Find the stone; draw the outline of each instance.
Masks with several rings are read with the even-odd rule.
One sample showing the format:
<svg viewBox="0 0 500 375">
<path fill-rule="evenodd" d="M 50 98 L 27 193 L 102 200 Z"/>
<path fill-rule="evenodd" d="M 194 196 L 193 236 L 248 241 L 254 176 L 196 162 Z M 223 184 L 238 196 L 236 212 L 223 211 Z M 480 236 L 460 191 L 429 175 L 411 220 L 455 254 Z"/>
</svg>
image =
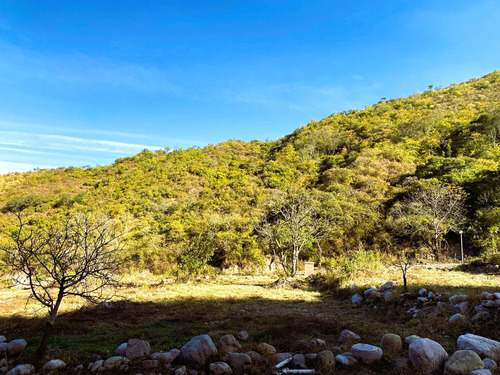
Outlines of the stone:
<svg viewBox="0 0 500 375">
<path fill-rule="evenodd" d="M 275 347 L 266 343 L 260 343 L 257 347 L 257 351 L 261 354 L 269 357 L 277 353 Z"/>
<path fill-rule="evenodd" d="M 255 351 L 249 351 L 244 354 L 248 355 L 250 357 L 253 364 L 259 364 L 261 363 L 263 359 L 261 355 Z"/>
<path fill-rule="evenodd" d="M 307 368 L 306 363 L 306 359 L 304 354 L 296 354 L 294 355 L 293 355 L 291 364 L 294 369 L 305 369 Z"/>
<path fill-rule="evenodd" d="M 314 339 L 309 342 L 309 347 L 312 351 L 316 352 L 321 351 L 326 349 L 326 343 L 324 340 L 317 338 L 318 339 Z"/>
<path fill-rule="evenodd" d="M 144 359 L 148 357 L 150 353 L 150 345 L 148 341 L 137 339 L 129 339 L 125 351 L 125 357 L 131 360 L 138 359 Z"/>
<path fill-rule="evenodd" d="M 146 369 L 154 369 L 159 367 L 159 361 L 157 360 L 150 359 L 148 360 L 144 360 L 142 363 L 142 367 Z"/>
<path fill-rule="evenodd" d="M 465 301 L 455 304 L 453 307 L 453 311 L 457 313 L 466 314 L 469 309 L 470 305 L 471 304 L 467 301 Z"/>
<path fill-rule="evenodd" d="M 384 353 L 397 352 L 401 351 L 403 345 L 402 340 L 400 336 L 396 334 L 392 334 L 388 333 L 383 335 L 380 346 Z"/>
<path fill-rule="evenodd" d="M 500 308 L 500 299 L 496 299 L 495 301 L 494 299 L 494 304 L 496 308 Z"/>
<path fill-rule="evenodd" d="M 496 361 L 500 361 L 500 342 L 480 336 L 472 334 L 466 334 L 458 337 L 457 342 L 460 349 L 465 350 L 471 350 L 475 352 L 482 357 L 488 357 Z"/>
<path fill-rule="evenodd" d="M 5 336 L 1 335 L 0 336 L 0 343 L 5 343 L 7 340 Z"/>
<path fill-rule="evenodd" d="M 118 356 L 122 356 L 125 357 L 126 355 L 126 351 L 127 343 L 121 343 L 117 348 L 115 352 Z"/>
<path fill-rule="evenodd" d="M 409 347 L 409 356 L 412 363 L 415 368 L 420 371 L 427 374 L 434 374 L 442 371 L 445 362 L 448 360 L 449 356 L 443 347 L 435 341 L 425 338 L 421 338 L 412 342 Z"/>
<path fill-rule="evenodd" d="M 358 343 L 361 339 L 361 337 L 352 331 L 346 329 L 341 332 L 339 336 L 338 341 L 341 345 L 349 346 L 353 344 Z"/>
<path fill-rule="evenodd" d="M 373 292 L 378 292 L 378 289 L 374 286 L 370 286 L 370 288 L 366 289 L 363 293 L 364 296 L 368 296 L 369 295 Z"/>
<path fill-rule="evenodd" d="M 487 311 L 480 311 L 472 316 L 471 320 L 474 321 L 479 321 L 488 320 L 492 317 L 491 316 Z"/>
<path fill-rule="evenodd" d="M 114 356 L 107 359 L 102 363 L 102 367 L 106 370 L 118 370 L 123 365 L 127 365 L 131 362 L 130 361 L 127 357 L 119 356 Z"/>
<path fill-rule="evenodd" d="M 468 298 L 468 296 L 464 294 L 459 294 L 461 295 L 456 295 L 452 296 L 449 298 L 449 302 L 453 305 L 458 304 L 458 303 L 466 301 Z"/>
<path fill-rule="evenodd" d="M 55 360 L 51 360 L 44 364 L 43 368 L 42 366 L 42 371 L 47 371 L 45 372 L 60 370 L 66 368 L 66 364 L 64 361 L 57 359 L 53 359 Z"/>
<path fill-rule="evenodd" d="M 211 357 L 217 354 L 217 349 L 209 335 L 204 334 L 192 338 L 190 341 L 181 348 L 178 358 L 181 363 L 196 366 L 203 366 L 208 363 Z"/>
<path fill-rule="evenodd" d="M 352 297 L 351 301 L 353 305 L 358 305 L 362 303 L 364 299 L 359 293 L 357 293 Z"/>
<path fill-rule="evenodd" d="M 500 292 L 497 292 L 493 293 L 493 294 L 495 298 L 496 299 L 500 299 Z"/>
<path fill-rule="evenodd" d="M 354 358 L 359 362 L 369 365 L 375 362 L 375 361 L 379 361 L 382 357 L 383 352 L 381 348 L 370 344 L 359 343 L 352 346 L 351 348 L 351 352 Z"/>
<path fill-rule="evenodd" d="M 222 336 L 219 342 L 218 347 L 223 353 L 230 353 L 237 352 L 241 350 L 241 345 L 237 340 L 232 334 L 225 334 L 227 335 Z"/>
<path fill-rule="evenodd" d="M 236 372 L 245 372 L 252 364 L 252 360 L 250 356 L 246 354 L 242 353 L 230 353 L 227 362 L 230 367 L 231 368 Z"/>
<path fill-rule="evenodd" d="M 332 371 L 335 367 L 335 362 L 336 362 L 334 354 L 329 350 L 325 350 L 318 353 L 316 362 L 318 367 L 324 370 L 328 371 Z"/>
<path fill-rule="evenodd" d="M 482 360 L 484 361 L 483 362 L 484 366 L 485 369 L 496 370 L 498 367 L 497 363 L 492 359 L 490 358 L 486 358 Z"/>
<path fill-rule="evenodd" d="M 182 366 L 178 368 L 177 368 L 174 373 L 174 375 L 187 375 L 188 372 L 186 366 Z"/>
<path fill-rule="evenodd" d="M 20 364 L 15 367 L 9 371 L 8 371 L 6 375 L 26 375 L 30 374 L 35 373 L 35 368 L 33 365 L 29 364 Z"/>
<path fill-rule="evenodd" d="M 494 300 L 495 298 L 494 294 L 493 293 L 485 292 L 485 291 L 481 293 L 481 299 L 484 300 Z"/>
<path fill-rule="evenodd" d="M 27 345 L 27 342 L 23 339 L 18 339 L 10 341 L 7 345 L 7 352 L 9 356 L 14 356 L 19 354 L 23 352 Z"/>
<path fill-rule="evenodd" d="M 430 299 L 434 299 L 436 297 L 434 293 L 431 291 L 429 291 L 427 295 L 427 298 Z"/>
<path fill-rule="evenodd" d="M 384 302 L 389 302 L 392 298 L 392 293 L 391 291 L 387 291 L 383 293 L 383 296 Z"/>
<path fill-rule="evenodd" d="M 444 375 L 469 375 L 470 372 L 474 370 L 483 369 L 484 367 L 483 361 L 481 359 L 478 354 L 473 351 L 469 350 L 459 350 L 454 352 L 446 362 L 445 365 Z"/>
<path fill-rule="evenodd" d="M 151 359 L 156 360 L 157 360 L 166 364 L 170 364 L 179 356 L 180 350 L 176 349 L 172 349 L 171 351 L 167 352 L 160 352 L 154 353 L 151 355 Z"/>
<path fill-rule="evenodd" d="M 223 362 L 214 362 L 216 363 L 211 363 L 209 366 L 209 371 L 210 375 L 229 375 L 233 373 L 233 371 L 230 366 L 227 363 Z"/>
<path fill-rule="evenodd" d="M 90 372 L 93 372 L 91 373 L 98 371 L 102 366 L 104 362 L 104 360 L 98 360 L 94 362 L 91 367 Z"/>
<path fill-rule="evenodd" d="M 307 363 L 315 363 L 317 360 L 317 353 L 309 353 L 305 355 L 305 356 Z"/>
<path fill-rule="evenodd" d="M 273 355 L 272 360 L 273 365 L 276 365 L 288 359 L 292 358 L 292 355 L 289 353 L 277 353 Z"/>
<path fill-rule="evenodd" d="M 386 282 L 380 289 L 380 292 L 384 292 L 388 290 L 393 288 L 394 284 L 392 281 L 390 281 Z"/>
<path fill-rule="evenodd" d="M 491 300 L 483 300 L 481 304 L 486 308 L 495 308 L 495 301 Z"/>
<path fill-rule="evenodd" d="M 248 340 L 249 336 L 249 333 L 246 331 L 240 331 L 237 335 L 237 339 L 243 341 L 244 341 Z"/>
<path fill-rule="evenodd" d="M 475 306 L 474 310 L 477 312 L 483 312 L 488 310 L 482 305 L 477 305 L 479 306 Z"/>
<path fill-rule="evenodd" d="M 428 292 L 427 291 L 425 288 L 422 288 L 418 291 L 418 295 L 422 297 L 422 296 L 426 296 Z"/>
<path fill-rule="evenodd" d="M 341 354 L 339 354 L 335 356 L 335 358 L 336 362 L 343 366 L 347 366 L 346 367 L 358 364 L 358 362 L 354 357 L 348 356 Z"/>
<path fill-rule="evenodd" d="M 467 322 L 466 318 L 463 314 L 457 313 L 450 317 L 449 322 L 451 323 L 458 324 L 462 324 Z"/>
<path fill-rule="evenodd" d="M 470 375 L 492 375 L 491 371 L 488 369 L 478 369 L 480 370 L 475 370 L 470 372 Z"/>
</svg>

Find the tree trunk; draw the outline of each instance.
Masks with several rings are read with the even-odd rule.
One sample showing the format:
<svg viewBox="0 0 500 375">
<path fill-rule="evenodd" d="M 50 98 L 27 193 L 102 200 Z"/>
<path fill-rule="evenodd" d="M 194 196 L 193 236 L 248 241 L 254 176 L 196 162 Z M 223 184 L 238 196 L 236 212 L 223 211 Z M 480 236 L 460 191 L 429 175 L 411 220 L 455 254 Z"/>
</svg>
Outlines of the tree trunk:
<svg viewBox="0 0 500 375">
<path fill-rule="evenodd" d="M 45 354 L 48 347 L 49 338 L 50 338 L 53 328 L 53 323 L 51 323 L 50 318 L 46 323 L 44 328 L 43 331 L 42 339 L 39 347 L 37 350 L 36 354 L 36 358 L 38 361 L 42 360 L 42 359 Z"/>
</svg>

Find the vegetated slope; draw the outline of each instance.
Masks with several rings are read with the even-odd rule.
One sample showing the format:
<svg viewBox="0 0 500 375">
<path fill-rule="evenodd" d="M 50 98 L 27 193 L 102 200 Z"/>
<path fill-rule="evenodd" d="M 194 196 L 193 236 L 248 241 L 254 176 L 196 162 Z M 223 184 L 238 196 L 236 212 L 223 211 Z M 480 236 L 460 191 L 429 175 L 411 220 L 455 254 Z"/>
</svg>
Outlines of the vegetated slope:
<svg viewBox="0 0 500 375">
<path fill-rule="evenodd" d="M 500 153 L 500 71 L 495 71 L 479 79 L 437 90 L 431 90 L 405 98 L 382 100 L 369 108 L 334 114 L 320 121 L 315 121 L 274 142 L 245 142 L 234 140 L 206 147 L 152 152 L 146 150 L 134 156 L 117 160 L 113 165 L 94 168 L 64 168 L 0 176 L 0 203 L 8 206 L 19 196 L 36 196 L 32 203 L 41 218 L 45 219 L 69 209 L 91 209 L 110 213 L 122 221 L 126 230 L 126 247 L 131 266 L 161 272 L 172 268 L 189 252 L 202 251 L 213 266 L 250 266 L 262 264 L 264 248 L 258 241 L 255 227 L 264 215 L 266 199 L 276 190 L 297 189 L 321 194 L 325 209 L 335 213 L 331 233 L 323 242 L 323 255 L 342 253 L 367 246 L 377 250 L 397 250 L 399 241 L 388 222 L 390 208 L 408 192 L 433 178 L 461 187 L 468 193 L 468 222 L 464 227 L 467 248 L 490 253 L 498 252 L 500 220 L 500 175 L 498 170 Z M 314 259 L 316 253 L 312 249 L 303 256 Z M 4 213 L 0 221 L 6 224 L 11 219 Z"/>
</svg>

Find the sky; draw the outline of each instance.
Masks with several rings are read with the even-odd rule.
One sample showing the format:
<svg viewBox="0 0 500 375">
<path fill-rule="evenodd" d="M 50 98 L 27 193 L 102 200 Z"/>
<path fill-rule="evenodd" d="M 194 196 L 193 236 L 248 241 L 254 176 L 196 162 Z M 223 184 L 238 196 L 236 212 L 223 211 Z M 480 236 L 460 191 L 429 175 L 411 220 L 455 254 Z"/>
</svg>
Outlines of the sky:
<svg viewBox="0 0 500 375">
<path fill-rule="evenodd" d="M 497 0 L 360 0 L 356 1 L 240 0 L 227 1 L 113 0 L 0 0 L 0 174 L 37 169 L 106 165 L 121 157 L 133 155 L 145 149 L 201 147 L 230 139 L 253 140 L 273 140 L 284 136 L 313 119 L 321 119 L 335 112 L 371 106 L 382 98 L 397 98 L 424 91 L 431 85 L 444 87 L 484 75 L 500 67 L 500 6 Z"/>
</svg>

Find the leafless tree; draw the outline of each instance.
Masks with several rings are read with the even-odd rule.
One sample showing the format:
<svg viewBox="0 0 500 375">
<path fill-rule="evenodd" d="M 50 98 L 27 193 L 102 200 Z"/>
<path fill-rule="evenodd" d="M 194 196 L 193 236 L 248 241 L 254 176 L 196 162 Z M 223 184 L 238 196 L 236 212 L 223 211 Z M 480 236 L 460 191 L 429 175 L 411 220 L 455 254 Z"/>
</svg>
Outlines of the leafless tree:
<svg viewBox="0 0 500 375">
<path fill-rule="evenodd" d="M 403 282 L 405 292 L 407 289 L 407 273 L 409 269 L 413 266 L 416 256 L 415 251 L 410 251 L 405 249 L 397 254 L 395 258 L 392 263 L 396 267 L 401 270 L 402 274 Z"/>
<path fill-rule="evenodd" d="M 15 284 L 29 288 L 31 292 L 30 296 L 48 310 L 48 319 L 45 325 L 40 346 L 36 356 L 41 359 L 46 351 L 53 326 L 62 301 L 67 296 L 75 296 L 91 302 L 105 301 L 103 294 L 104 288 L 117 285 L 116 275 L 120 264 L 117 257 L 120 248 L 116 226 L 110 219 L 94 218 L 86 214 L 79 214 L 45 225 L 38 221 L 30 222 L 24 218 L 21 210 L 13 213 L 17 220 L 17 228 L 8 235 L 8 242 L 1 247 L 5 255 L 3 259 L 4 264 L 10 271 Z"/>
</svg>

